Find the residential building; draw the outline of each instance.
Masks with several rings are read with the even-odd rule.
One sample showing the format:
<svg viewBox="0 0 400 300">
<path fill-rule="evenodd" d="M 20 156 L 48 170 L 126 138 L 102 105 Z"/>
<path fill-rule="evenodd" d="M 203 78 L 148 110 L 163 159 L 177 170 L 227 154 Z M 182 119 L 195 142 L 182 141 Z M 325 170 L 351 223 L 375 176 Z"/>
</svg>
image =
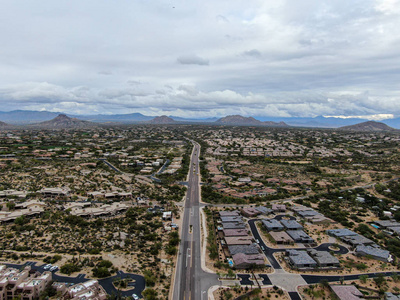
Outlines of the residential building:
<svg viewBox="0 0 400 300">
<path fill-rule="evenodd" d="M 359 291 L 354 285 L 331 285 L 330 287 L 333 292 L 338 298 L 340 300 L 357 300 L 364 299 L 364 294 Z"/>
<path fill-rule="evenodd" d="M 295 220 L 280 219 L 281 224 L 287 229 L 290 230 L 302 230 L 303 228 L 304 227 Z"/>
<path fill-rule="evenodd" d="M 248 231 L 245 229 L 223 229 L 223 232 L 225 237 L 238 236 L 248 236 Z"/>
<path fill-rule="evenodd" d="M 394 261 L 389 251 L 381 249 L 378 245 L 374 244 L 372 245 L 358 245 L 355 250 L 356 255 L 361 256 L 369 256 L 377 260 L 383 261 L 386 262 L 390 262 Z"/>
<path fill-rule="evenodd" d="M 232 245 L 228 246 L 229 251 L 231 255 L 232 256 L 238 253 L 242 253 L 250 255 L 251 254 L 259 254 L 260 252 L 259 248 L 256 244 L 253 244 L 249 245 Z"/>
<path fill-rule="evenodd" d="M 294 242 L 293 240 L 286 232 L 282 231 L 270 231 L 269 234 L 274 241 L 278 244 L 287 244 L 285 245 L 293 244 Z"/>
<path fill-rule="evenodd" d="M 288 257 L 288 261 L 291 266 L 296 269 L 309 268 L 315 268 L 317 267 L 317 263 L 306 251 L 290 250 L 286 250 L 286 254 Z"/>
<path fill-rule="evenodd" d="M 243 216 L 248 217 L 253 217 L 257 216 L 262 213 L 258 210 L 254 208 L 250 207 L 246 207 L 246 208 L 241 209 L 241 212 Z"/>
<path fill-rule="evenodd" d="M 226 246 L 227 245 L 251 245 L 253 242 L 253 238 L 250 236 L 245 236 L 241 237 L 225 237 Z"/>
<path fill-rule="evenodd" d="M 340 262 L 337 258 L 326 251 L 318 251 L 314 249 L 310 249 L 306 251 L 310 254 L 310 255 L 317 263 L 319 267 L 340 267 Z"/>
<path fill-rule="evenodd" d="M 306 234 L 303 230 L 286 230 L 287 234 L 293 239 L 295 243 L 313 243 L 314 241 L 311 237 Z"/>
<path fill-rule="evenodd" d="M 265 228 L 269 231 L 280 231 L 284 229 L 284 226 L 278 220 L 274 219 L 264 219 L 266 220 L 262 220 L 262 222 Z"/>
<path fill-rule="evenodd" d="M 259 266 L 261 267 L 265 265 L 265 263 L 263 255 L 259 254 L 253 254 L 249 255 L 242 253 L 238 253 L 232 256 L 232 258 L 236 269 L 247 269 L 253 266 Z"/>
</svg>

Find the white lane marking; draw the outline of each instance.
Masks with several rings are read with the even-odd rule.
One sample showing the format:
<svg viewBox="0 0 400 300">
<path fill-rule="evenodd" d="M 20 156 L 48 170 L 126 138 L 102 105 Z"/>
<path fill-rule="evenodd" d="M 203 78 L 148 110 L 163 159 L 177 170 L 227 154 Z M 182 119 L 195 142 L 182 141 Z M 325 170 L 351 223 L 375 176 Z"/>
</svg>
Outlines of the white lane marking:
<svg viewBox="0 0 400 300">
<path fill-rule="evenodd" d="M 191 248 L 187 248 L 187 252 L 186 263 L 186 269 L 188 265 L 188 261 L 190 258 L 190 253 L 189 255 L 190 249 Z"/>
</svg>

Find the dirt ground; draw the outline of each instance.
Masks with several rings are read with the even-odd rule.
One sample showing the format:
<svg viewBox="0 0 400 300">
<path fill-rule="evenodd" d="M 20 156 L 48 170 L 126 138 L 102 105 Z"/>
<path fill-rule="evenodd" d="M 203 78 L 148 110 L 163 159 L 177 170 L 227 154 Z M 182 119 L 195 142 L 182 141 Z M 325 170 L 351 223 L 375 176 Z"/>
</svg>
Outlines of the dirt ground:
<svg viewBox="0 0 400 300">
<path fill-rule="evenodd" d="M 261 299 L 285 300 L 290 300 L 289 295 L 284 291 L 278 288 L 270 287 L 258 289 L 253 289 L 254 294 L 249 296 L 251 300 L 257 298 Z M 214 291 L 213 295 L 215 300 L 223 299 L 227 299 L 226 295 L 230 293 L 233 297 L 230 299 L 234 299 L 241 295 L 243 295 L 252 290 L 241 287 L 227 288 L 222 287 Z"/>
<path fill-rule="evenodd" d="M 359 280 L 351 281 L 344 282 L 345 285 L 357 285 L 359 290 L 364 293 L 368 297 L 379 297 L 379 290 L 381 289 L 385 292 L 391 292 L 397 294 L 400 292 L 400 283 L 398 280 L 396 281 L 387 276 L 385 281 L 382 285 L 378 286 L 373 279 L 367 279 L 364 283 Z M 325 287 L 320 284 L 317 284 L 310 288 L 310 285 L 304 286 L 299 286 L 298 291 L 301 296 L 303 300 L 324 299 L 337 299 L 329 287 Z M 334 283 L 329 284 L 342 284 L 339 282 Z"/>
</svg>

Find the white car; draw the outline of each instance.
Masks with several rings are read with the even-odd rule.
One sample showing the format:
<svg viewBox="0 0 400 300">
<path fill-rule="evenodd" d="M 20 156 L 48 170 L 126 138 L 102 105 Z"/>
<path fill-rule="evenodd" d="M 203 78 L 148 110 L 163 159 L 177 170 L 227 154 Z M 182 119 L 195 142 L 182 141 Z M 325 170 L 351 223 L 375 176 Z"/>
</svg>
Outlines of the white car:
<svg viewBox="0 0 400 300">
<path fill-rule="evenodd" d="M 44 267 L 45 270 L 47 270 L 51 268 L 53 266 L 50 264 L 46 264 Z"/>
<path fill-rule="evenodd" d="M 256 242 L 259 243 L 259 241 L 260 240 L 256 239 Z"/>
<path fill-rule="evenodd" d="M 139 300 L 139 296 L 136 294 L 132 294 L 132 298 L 135 300 Z"/>
<path fill-rule="evenodd" d="M 50 268 L 50 271 L 54 271 L 58 270 L 58 266 L 54 266 Z"/>
</svg>

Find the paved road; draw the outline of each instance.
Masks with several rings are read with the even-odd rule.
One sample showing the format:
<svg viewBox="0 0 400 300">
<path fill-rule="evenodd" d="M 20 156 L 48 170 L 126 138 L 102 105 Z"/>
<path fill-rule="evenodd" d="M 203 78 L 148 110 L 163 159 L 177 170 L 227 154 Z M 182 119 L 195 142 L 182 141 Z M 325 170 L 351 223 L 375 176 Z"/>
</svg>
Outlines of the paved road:
<svg viewBox="0 0 400 300">
<path fill-rule="evenodd" d="M 253 219 L 248 222 L 253 235 L 255 239 L 259 241 L 259 244 L 262 248 L 265 255 L 274 269 L 283 269 L 273 255 L 274 252 L 278 252 L 283 250 L 269 248 L 263 241 L 260 234 L 259 233 L 255 223 L 259 219 Z"/>
<path fill-rule="evenodd" d="M 373 278 L 378 277 L 380 273 L 381 274 L 385 276 L 385 277 L 390 276 L 394 273 L 395 273 L 400 276 L 400 272 L 380 272 L 376 273 L 357 274 L 351 275 L 337 275 L 333 276 L 321 275 L 302 275 L 303 279 L 308 283 L 306 284 L 314 284 L 319 283 L 323 280 L 327 280 L 329 282 L 334 282 L 343 280 L 346 281 L 353 280 L 357 280 L 362 275 L 368 275 L 369 278 Z"/>
<path fill-rule="evenodd" d="M 201 300 L 206 299 L 206 293 L 211 286 L 219 283 L 217 275 L 204 272 L 201 267 L 201 242 L 200 221 L 199 210 L 200 190 L 199 173 L 200 175 L 199 165 L 200 145 L 192 141 L 194 147 L 192 152 L 188 178 L 187 193 L 186 195 L 180 245 L 173 292 L 173 299 L 197 299 Z"/>
</svg>

